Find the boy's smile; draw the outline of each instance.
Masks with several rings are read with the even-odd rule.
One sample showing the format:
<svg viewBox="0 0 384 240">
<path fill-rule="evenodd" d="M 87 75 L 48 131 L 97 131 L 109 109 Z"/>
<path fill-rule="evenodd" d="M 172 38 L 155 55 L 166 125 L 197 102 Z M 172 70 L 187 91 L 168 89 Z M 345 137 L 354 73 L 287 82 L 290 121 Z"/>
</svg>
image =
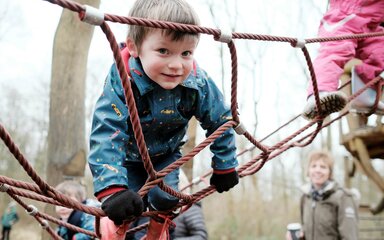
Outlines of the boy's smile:
<svg viewBox="0 0 384 240">
<path fill-rule="evenodd" d="M 185 80 L 189 75 L 193 67 L 193 54 L 198 42 L 198 37 L 185 35 L 187 36 L 177 41 L 171 39 L 173 38 L 164 34 L 162 30 L 153 30 L 146 35 L 139 49 L 132 40 L 128 39 L 127 46 L 132 57 L 139 57 L 144 70 L 151 80 L 155 82 L 163 88 L 169 90 L 174 88 Z"/>
</svg>

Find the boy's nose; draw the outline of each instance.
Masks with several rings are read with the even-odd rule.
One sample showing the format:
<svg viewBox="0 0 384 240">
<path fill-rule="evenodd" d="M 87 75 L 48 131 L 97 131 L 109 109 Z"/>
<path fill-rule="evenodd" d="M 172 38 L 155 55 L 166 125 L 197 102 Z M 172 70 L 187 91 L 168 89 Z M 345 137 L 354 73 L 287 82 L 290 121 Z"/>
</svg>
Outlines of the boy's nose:
<svg viewBox="0 0 384 240">
<path fill-rule="evenodd" d="M 177 69 L 182 68 L 182 64 L 181 61 L 180 61 L 177 59 L 173 59 L 168 62 L 168 67 L 172 69 Z"/>
</svg>

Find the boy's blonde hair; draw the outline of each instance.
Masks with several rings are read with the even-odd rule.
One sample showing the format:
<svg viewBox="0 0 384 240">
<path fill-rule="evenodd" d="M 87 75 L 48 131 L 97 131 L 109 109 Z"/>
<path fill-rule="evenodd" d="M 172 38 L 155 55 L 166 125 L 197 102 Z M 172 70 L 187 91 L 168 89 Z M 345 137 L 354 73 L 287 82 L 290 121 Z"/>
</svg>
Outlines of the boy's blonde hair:
<svg viewBox="0 0 384 240">
<path fill-rule="evenodd" d="M 334 162 L 333 158 L 329 152 L 325 150 L 318 150 L 311 152 L 308 157 L 308 169 L 312 162 L 319 160 L 323 160 L 330 170 L 330 174 L 329 179 L 333 179 L 333 172 Z"/>
<path fill-rule="evenodd" d="M 152 20 L 156 20 L 172 22 L 186 24 L 199 25 L 199 19 L 197 15 L 190 5 L 186 1 L 182 0 L 137 0 L 134 4 L 129 13 L 130 17 L 146 18 Z M 146 35 L 155 29 L 153 28 L 131 25 L 129 29 L 127 38 L 129 38 L 133 40 L 137 47 L 140 47 Z M 164 29 L 163 32 L 166 36 L 171 36 L 172 40 L 176 41 L 181 40 L 186 36 L 194 36 L 199 37 L 199 33 L 189 33 L 170 30 Z"/>
<path fill-rule="evenodd" d="M 86 196 L 85 187 L 79 183 L 74 181 L 68 180 L 66 180 L 57 185 L 55 189 L 61 193 L 67 196 L 70 196 L 76 198 L 77 201 L 82 202 L 86 199 Z"/>
</svg>

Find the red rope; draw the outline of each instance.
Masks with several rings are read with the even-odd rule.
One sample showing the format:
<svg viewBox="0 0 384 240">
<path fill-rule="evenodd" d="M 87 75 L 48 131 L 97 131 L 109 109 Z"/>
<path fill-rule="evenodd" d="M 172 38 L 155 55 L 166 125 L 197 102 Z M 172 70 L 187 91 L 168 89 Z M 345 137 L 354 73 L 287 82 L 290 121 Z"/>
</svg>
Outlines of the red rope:
<svg viewBox="0 0 384 240">
<path fill-rule="evenodd" d="M 228 46 L 231 58 L 231 110 L 233 121 L 226 122 L 190 152 L 162 170 L 157 173 L 154 169 L 146 145 L 142 131 L 130 82 L 124 63 L 121 57 L 119 47 L 113 34 L 105 21 L 180 31 L 213 35 L 215 40 L 219 39 L 221 30 L 198 26 L 130 17 L 124 17 L 108 14 L 104 14 L 104 22 L 100 26 L 110 44 L 122 82 L 124 89 L 125 98 L 130 115 L 130 120 L 134 130 L 134 135 L 149 178 L 139 193 L 143 197 L 153 186 L 159 186 L 162 190 L 183 200 L 177 207 L 199 201 L 215 192 L 215 188 L 211 185 L 191 195 L 183 194 L 172 189 L 162 181 L 165 176 L 188 161 L 210 144 L 226 130 L 238 126 L 240 122 L 237 99 L 237 78 L 238 72 L 236 47 L 233 41 L 229 42 Z M 99 209 L 85 206 L 57 192 L 40 178 L 8 134 L 4 127 L 0 123 L 0 137 L 13 155 L 20 163 L 36 185 L 12 180 L 0 175 L 0 184 L 8 184 L 16 187 L 7 186 L 6 192 L 28 211 L 33 211 L 21 200 L 16 196 L 21 196 L 53 204 L 67 206 L 96 216 L 96 225 L 99 225 L 99 218 L 106 215 Z M 261 150 L 260 154 L 238 168 L 239 176 L 242 177 L 254 174 L 263 168 L 266 162 L 293 147 L 304 147 L 311 143 L 322 129 L 349 113 L 346 111 L 330 122 L 323 124 L 324 116 L 318 117 L 290 135 L 272 146 L 266 146 L 261 142 L 272 135 L 271 134 L 259 141 L 246 131 L 243 135 L 256 147 Z M 236 32 L 231 34 L 233 39 L 286 42 L 293 46 L 297 46 L 298 40 L 294 38 Z M 329 41 L 336 41 L 348 39 L 359 39 L 384 36 L 384 32 L 375 33 L 347 35 L 324 38 L 305 39 L 305 44 Z M 306 47 L 302 45 L 301 49 L 305 58 L 313 85 L 317 109 L 320 105 L 316 77 L 309 52 Z M 49 2 L 78 13 L 80 18 L 84 18 L 85 8 L 74 1 L 62 0 L 47 0 Z M 371 114 L 376 110 L 383 84 L 383 78 L 377 77 L 371 81 L 362 89 L 347 99 L 350 101 L 360 94 L 367 88 L 377 84 L 377 96 L 375 104 L 370 113 Z M 39 223 L 44 225 L 43 218 L 55 223 L 63 225 L 71 229 L 93 236 L 100 236 L 100 232 L 92 233 L 68 225 L 56 219 L 41 213 L 36 213 L 34 216 Z M 315 130 L 300 139 L 294 140 L 315 124 L 317 124 Z M 55 239 L 59 239 L 52 229 L 47 226 L 46 231 Z M 142 215 L 161 214 L 158 212 L 147 212 Z M 206 175 L 207 176 L 213 171 L 209 171 Z M 143 229 L 139 227 L 134 230 Z M 281 127 L 273 133 L 283 128 Z M 33 192 L 24 191 L 25 189 Z"/>
</svg>

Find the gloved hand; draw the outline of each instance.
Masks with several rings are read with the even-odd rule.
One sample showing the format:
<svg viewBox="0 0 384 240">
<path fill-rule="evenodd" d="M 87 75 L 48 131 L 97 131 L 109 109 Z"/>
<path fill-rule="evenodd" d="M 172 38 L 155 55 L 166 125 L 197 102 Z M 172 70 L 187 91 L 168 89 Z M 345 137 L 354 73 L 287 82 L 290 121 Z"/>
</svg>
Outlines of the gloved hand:
<svg viewBox="0 0 384 240">
<path fill-rule="evenodd" d="M 224 192 L 222 191 L 227 191 L 239 183 L 239 177 L 237 172 L 234 167 L 233 169 L 221 170 L 214 170 L 212 175 L 210 179 L 210 184 L 215 186 L 217 191 L 220 193 Z"/>
<path fill-rule="evenodd" d="M 102 209 L 111 220 L 117 225 L 121 225 L 124 220 L 128 220 L 132 215 L 136 216 L 136 217 L 141 215 L 144 209 L 144 205 L 140 195 L 133 191 L 126 189 L 128 190 L 123 190 L 113 194 L 104 201 L 101 206 Z"/>
</svg>

